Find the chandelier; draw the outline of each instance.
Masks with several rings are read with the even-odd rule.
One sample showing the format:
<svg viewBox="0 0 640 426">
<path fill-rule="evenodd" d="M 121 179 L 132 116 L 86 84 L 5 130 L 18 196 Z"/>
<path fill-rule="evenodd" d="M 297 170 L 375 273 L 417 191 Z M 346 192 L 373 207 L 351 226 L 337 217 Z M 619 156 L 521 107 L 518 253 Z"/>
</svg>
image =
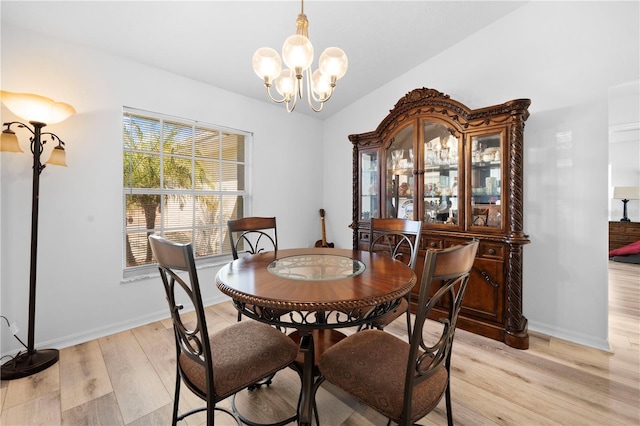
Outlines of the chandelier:
<svg viewBox="0 0 640 426">
<path fill-rule="evenodd" d="M 312 72 L 311 67 L 314 56 L 314 49 L 308 37 L 308 21 L 304 11 L 304 0 L 301 0 L 301 12 L 296 19 L 296 34 L 286 38 L 282 48 L 282 60 L 274 48 L 262 47 L 255 52 L 252 59 L 254 72 L 264 81 L 269 99 L 277 103 L 284 103 L 288 112 L 292 112 L 295 108 L 298 98 L 303 99 L 305 89 L 309 107 L 316 112 L 320 112 L 325 104 L 331 97 L 335 88 L 337 80 L 344 76 L 348 67 L 348 60 L 344 51 L 337 47 L 328 47 L 319 58 L 318 69 Z M 273 85 L 282 97 L 278 99 L 274 98 L 270 90 Z M 281 69 L 283 60 L 288 69 Z"/>
</svg>

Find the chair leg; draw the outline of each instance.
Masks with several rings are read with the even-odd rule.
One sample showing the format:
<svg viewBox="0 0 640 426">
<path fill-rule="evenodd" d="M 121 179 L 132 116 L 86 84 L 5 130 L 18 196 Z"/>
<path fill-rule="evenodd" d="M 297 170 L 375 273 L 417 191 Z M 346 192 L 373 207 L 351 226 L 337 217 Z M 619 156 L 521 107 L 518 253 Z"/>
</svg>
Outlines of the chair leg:
<svg viewBox="0 0 640 426">
<path fill-rule="evenodd" d="M 412 331 L 411 320 L 411 314 L 410 307 L 408 307 L 406 313 L 406 318 L 408 338 L 408 343 L 411 344 Z"/>
<path fill-rule="evenodd" d="M 207 426 L 214 426 L 215 422 L 214 418 L 215 408 L 215 401 L 212 395 L 207 395 L 206 403 L 207 405 L 206 409 L 207 413 Z M 240 423 L 239 420 L 238 423 Z"/>
<path fill-rule="evenodd" d="M 176 426 L 177 425 L 178 417 L 179 399 L 180 395 L 180 390 L 181 378 L 177 367 L 176 370 L 176 380 L 174 396 L 174 402 L 172 420 L 172 426 Z"/>
<path fill-rule="evenodd" d="M 447 420 L 448 426 L 453 426 L 452 412 L 451 403 L 450 384 L 449 379 L 447 385 L 445 392 L 446 407 L 447 415 Z"/>
<path fill-rule="evenodd" d="M 314 386 L 313 393 L 313 407 L 316 423 L 317 426 L 321 426 L 319 419 L 319 414 L 317 406 L 316 398 L 316 394 L 318 389 L 320 385 L 324 380 L 324 378 L 323 378 L 317 382 Z"/>
</svg>

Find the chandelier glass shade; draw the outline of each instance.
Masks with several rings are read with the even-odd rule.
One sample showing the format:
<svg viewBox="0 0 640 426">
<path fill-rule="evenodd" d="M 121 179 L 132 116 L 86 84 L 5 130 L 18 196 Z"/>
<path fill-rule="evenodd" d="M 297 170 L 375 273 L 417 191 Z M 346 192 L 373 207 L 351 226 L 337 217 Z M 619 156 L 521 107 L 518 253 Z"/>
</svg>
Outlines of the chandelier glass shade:
<svg viewBox="0 0 640 426">
<path fill-rule="evenodd" d="M 329 47 L 319 56 L 318 69 L 312 72 L 311 68 L 314 57 L 314 49 L 308 37 L 308 21 L 304 11 L 304 4 L 302 0 L 302 9 L 296 21 L 296 34 L 288 37 L 285 41 L 282 48 L 282 59 L 276 50 L 268 47 L 262 47 L 255 52 L 252 59 L 253 70 L 263 81 L 267 89 L 267 96 L 275 103 L 285 103 L 288 112 L 293 111 L 299 98 L 303 98 L 306 92 L 309 107 L 316 112 L 321 111 L 325 102 L 329 100 L 333 93 L 337 80 L 344 76 L 348 68 L 348 59 L 344 51 L 337 47 Z M 281 97 L 275 98 L 270 91 L 273 85 Z M 283 70 L 283 61 L 287 68 Z"/>
</svg>

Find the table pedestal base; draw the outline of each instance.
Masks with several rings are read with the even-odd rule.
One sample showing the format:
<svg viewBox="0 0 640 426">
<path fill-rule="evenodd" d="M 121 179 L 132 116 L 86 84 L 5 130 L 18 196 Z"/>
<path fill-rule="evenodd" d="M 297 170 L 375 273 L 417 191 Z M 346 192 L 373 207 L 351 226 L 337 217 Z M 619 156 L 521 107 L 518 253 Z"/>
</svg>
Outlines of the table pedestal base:
<svg viewBox="0 0 640 426">
<path fill-rule="evenodd" d="M 269 385 L 264 384 L 257 388 L 250 390 L 244 390 L 234 395 L 231 400 L 232 412 L 245 424 L 251 426 L 282 426 L 294 423 L 298 418 L 294 402 L 299 394 L 300 382 L 296 375 L 283 370 L 276 374 Z"/>
<path fill-rule="evenodd" d="M 296 331 L 288 335 L 300 346 L 300 351 L 298 356 L 294 362 L 293 366 L 300 376 L 302 383 L 302 387 L 298 407 L 298 424 L 302 426 L 311 425 L 312 416 L 315 416 L 316 424 L 320 425 L 318 412 L 316 405 L 315 396 L 318 389 L 324 380 L 324 378 L 320 373 L 318 366 L 318 360 L 324 351 L 333 345 L 346 337 L 346 335 L 334 329 L 318 329 L 311 332 L 304 332 Z"/>
</svg>

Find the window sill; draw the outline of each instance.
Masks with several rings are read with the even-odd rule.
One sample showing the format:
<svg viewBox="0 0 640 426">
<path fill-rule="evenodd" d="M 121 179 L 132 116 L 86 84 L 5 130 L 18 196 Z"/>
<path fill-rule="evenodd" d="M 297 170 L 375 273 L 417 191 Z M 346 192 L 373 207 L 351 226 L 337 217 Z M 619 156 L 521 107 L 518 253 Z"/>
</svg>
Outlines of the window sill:
<svg viewBox="0 0 640 426">
<path fill-rule="evenodd" d="M 156 264 L 151 264 L 123 271 L 123 277 L 120 282 L 120 284 L 126 284 L 155 278 L 160 278 Z M 225 265 L 233 260 L 231 255 L 226 255 L 222 256 L 218 256 L 214 258 L 204 259 L 200 261 L 196 260 L 196 266 L 197 270 L 203 270 L 211 268 L 218 268 Z"/>
</svg>

